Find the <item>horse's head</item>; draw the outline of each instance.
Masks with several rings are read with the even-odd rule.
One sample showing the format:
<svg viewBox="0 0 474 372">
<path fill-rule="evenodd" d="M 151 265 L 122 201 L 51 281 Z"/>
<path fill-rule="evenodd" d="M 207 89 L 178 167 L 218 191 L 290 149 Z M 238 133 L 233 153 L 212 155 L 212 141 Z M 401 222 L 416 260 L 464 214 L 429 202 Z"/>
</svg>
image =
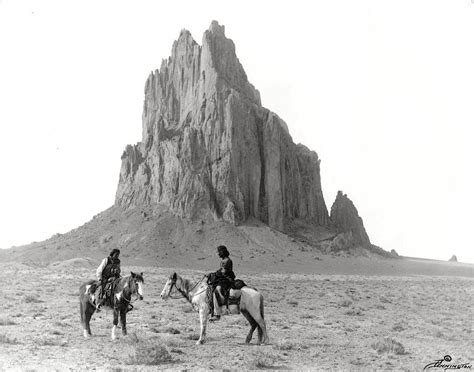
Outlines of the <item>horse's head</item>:
<svg viewBox="0 0 474 372">
<path fill-rule="evenodd" d="M 131 272 L 130 285 L 130 289 L 132 294 L 137 294 L 139 299 L 143 301 L 143 288 L 144 284 L 143 273 L 137 273 Z"/>
<path fill-rule="evenodd" d="M 172 288 L 175 286 L 178 279 L 178 276 L 176 272 L 170 276 L 166 282 L 164 287 L 160 295 L 160 296 L 163 300 L 167 300 L 169 298 Z"/>
</svg>

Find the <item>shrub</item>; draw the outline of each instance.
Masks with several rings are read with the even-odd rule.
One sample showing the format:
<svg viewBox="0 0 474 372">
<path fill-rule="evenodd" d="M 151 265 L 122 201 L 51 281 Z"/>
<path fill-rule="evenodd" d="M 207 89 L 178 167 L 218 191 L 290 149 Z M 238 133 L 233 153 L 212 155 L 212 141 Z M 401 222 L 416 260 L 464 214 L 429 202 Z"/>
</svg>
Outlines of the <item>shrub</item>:
<svg viewBox="0 0 474 372">
<path fill-rule="evenodd" d="M 165 327 L 163 328 L 159 328 L 154 332 L 161 333 L 175 334 L 179 334 L 181 333 L 178 329 L 171 327 Z"/>
<path fill-rule="evenodd" d="M 385 303 L 392 303 L 392 302 L 391 300 L 386 298 L 387 297 L 381 296 L 380 298 L 380 302 Z"/>
<path fill-rule="evenodd" d="M 195 311 L 191 305 L 187 304 L 187 305 L 181 307 L 181 311 L 185 313 L 191 313 L 195 312 Z"/>
<path fill-rule="evenodd" d="M 397 324 L 393 326 L 392 329 L 393 331 L 400 332 L 405 330 L 404 326 L 401 324 Z"/>
<path fill-rule="evenodd" d="M 404 346 L 399 342 L 391 338 L 386 337 L 382 340 L 377 341 L 372 344 L 372 348 L 376 350 L 379 354 L 384 353 L 393 353 L 397 355 L 402 355 L 406 354 L 406 352 Z"/>
<path fill-rule="evenodd" d="M 353 302 L 349 299 L 346 299 L 342 300 L 338 303 L 340 307 L 349 307 L 352 303 Z"/>
<path fill-rule="evenodd" d="M 273 369 L 274 367 L 270 360 L 268 358 L 262 357 L 261 356 L 249 360 L 247 363 L 247 367 L 249 370 L 268 369 Z"/>
<path fill-rule="evenodd" d="M 44 337 L 46 338 L 42 338 L 36 341 L 36 344 L 40 346 L 63 346 L 65 345 L 64 341 L 62 341 L 56 338 L 48 337 Z"/>
<path fill-rule="evenodd" d="M 33 295 L 25 295 L 23 300 L 24 300 L 25 303 L 41 303 L 45 301 L 39 300 L 37 296 Z"/>
<path fill-rule="evenodd" d="M 141 341 L 136 344 L 132 346 L 132 350 L 129 354 L 129 359 L 126 364 L 143 365 L 158 365 L 168 363 L 172 361 L 171 355 L 165 346 L 161 344 L 157 344 L 151 340 L 147 341 Z"/>
<path fill-rule="evenodd" d="M 194 333 L 189 335 L 186 338 L 190 340 L 199 340 L 200 336 L 199 334 Z"/>
<path fill-rule="evenodd" d="M 279 340 L 274 346 L 274 348 L 281 351 L 296 350 L 300 349 L 300 346 L 297 344 L 293 342 L 286 339 L 282 339 L 284 340 Z"/>
<path fill-rule="evenodd" d="M 265 353 L 258 353 L 249 356 L 246 361 L 246 369 L 250 370 L 269 369 L 279 369 L 275 365 L 277 361 L 277 357 L 271 354 Z"/>
<path fill-rule="evenodd" d="M 352 309 L 346 311 L 345 314 L 345 315 L 354 316 L 362 316 L 363 314 L 361 310 L 361 309 L 352 308 Z"/>
<path fill-rule="evenodd" d="M 7 318 L 0 318 L 0 326 L 4 326 L 15 325 L 18 324 L 13 321 Z"/>
<path fill-rule="evenodd" d="M 3 334 L 0 334 L 0 344 L 9 344 L 16 345 L 21 343 L 15 338 L 11 338 L 7 335 Z"/>
<path fill-rule="evenodd" d="M 181 339 L 175 337 L 168 334 L 162 334 L 164 335 L 160 335 L 160 340 L 162 344 L 168 347 L 181 347 L 185 346 L 185 341 Z"/>
</svg>

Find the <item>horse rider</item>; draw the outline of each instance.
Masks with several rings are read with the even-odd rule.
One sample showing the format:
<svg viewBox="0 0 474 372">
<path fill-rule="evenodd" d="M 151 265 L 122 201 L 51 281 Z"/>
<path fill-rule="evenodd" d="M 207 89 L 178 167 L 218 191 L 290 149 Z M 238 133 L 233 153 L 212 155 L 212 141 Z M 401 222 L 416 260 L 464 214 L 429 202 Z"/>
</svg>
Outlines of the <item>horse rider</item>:
<svg viewBox="0 0 474 372">
<path fill-rule="evenodd" d="M 99 291 L 96 305 L 96 309 L 98 312 L 105 301 L 106 294 L 105 289 L 107 284 L 113 282 L 116 278 L 120 277 L 120 271 L 121 273 L 119 256 L 120 254 L 120 250 L 115 248 L 110 252 L 109 256 L 103 259 L 96 272 L 97 279 L 99 283 Z"/>
<path fill-rule="evenodd" d="M 217 247 L 217 253 L 221 260 L 220 269 L 213 273 L 215 278 L 214 282 L 212 283 L 215 288 L 213 297 L 214 301 L 214 308 L 213 315 L 209 321 L 216 321 L 220 319 L 221 313 L 219 303 L 223 304 L 227 303 L 229 291 L 232 286 L 235 276 L 233 269 L 233 265 L 232 261 L 229 257 L 229 252 L 225 246 L 221 245 Z M 219 296 L 220 301 L 217 300 Z"/>
</svg>

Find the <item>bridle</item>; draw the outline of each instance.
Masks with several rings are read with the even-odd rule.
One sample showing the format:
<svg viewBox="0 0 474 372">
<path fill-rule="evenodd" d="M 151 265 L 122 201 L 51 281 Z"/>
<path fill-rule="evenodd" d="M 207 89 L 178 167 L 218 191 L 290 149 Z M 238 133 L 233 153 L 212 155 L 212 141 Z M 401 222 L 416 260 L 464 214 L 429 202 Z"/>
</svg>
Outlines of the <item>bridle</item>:
<svg viewBox="0 0 474 372">
<path fill-rule="evenodd" d="M 139 296 L 138 291 L 137 289 L 133 292 L 131 292 L 130 299 L 129 301 L 125 296 L 121 297 L 121 300 L 123 300 L 127 302 L 131 308 L 130 310 L 134 308 L 133 307 L 132 303 L 133 303 L 140 299 L 140 294 Z M 130 277 L 128 280 L 129 288 L 131 287 L 130 285 L 130 281 L 133 280 L 136 287 L 138 286 L 137 282 L 134 278 L 130 276 Z M 133 295 L 136 294 L 135 299 L 133 299 Z"/>
<path fill-rule="evenodd" d="M 177 276 L 173 276 L 171 279 L 171 282 L 168 297 L 172 299 L 180 299 L 184 297 L 188 302 L 192 303 L 192 301 L 189 295 L 189 293 L 193 291 L 198 285 L 200 285 L 207 276 L 205 274 L 197 283 L 193 285 L 191 289 L 187 293 L 177 286 L 176 285 L 177 280 Z M 173 287 L 183 296 L 172 296 L 171 293 Z M 193 297 L 207 290 L 207 287 L 197 293 L 193 294 Z"/>
</svg>

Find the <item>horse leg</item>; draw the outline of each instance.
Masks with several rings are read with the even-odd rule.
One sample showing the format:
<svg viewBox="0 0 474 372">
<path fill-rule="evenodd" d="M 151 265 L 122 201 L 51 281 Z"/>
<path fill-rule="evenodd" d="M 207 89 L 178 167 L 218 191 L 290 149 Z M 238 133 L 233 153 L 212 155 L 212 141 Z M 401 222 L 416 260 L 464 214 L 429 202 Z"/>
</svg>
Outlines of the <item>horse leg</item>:
<svg viewBox="0 0 474 372">
<path fill-rule="evenodd" d="M 89 338 L 91 335 L 90 322 L 93 312 L 94 314 L 95 309 L 91 306 L 89 305 L 88 301 L 84 300 L 80 302 L 81 320 L 83 327 L 83 333 L 85 338 Z"/>
<path fill-rule="evenodd" d="M 82 297 L 80 297 L 79 302 L 80 313 L 82 328 L 83 326 L 83 333 L 85 338 L 88 338 L 89 335 L 87 331 L 85 320 L 85 311 Z"/>
<path fill-rule="evenodd" d="M 127 312 L 126 308 L 120 310 L 120 320 L 122 331 L 122 333 L 124 336 L 127 335 L 126 322 L 126 312 Z"/>
<path fill-rule="evenodd" d="M 196 345 L 199 345 L 204 343 L 205 341 L 207 325 L 208 320 L 209 310 L 208 306 L 201 306 L 199 310 L 200 322 L 201 328 L 200 337 L 196 343 Z"/>
<path fill-rule="evenodd" d="M 262 344 L 261 343 L 265 344 L 269 342 L 269 339 L 266 328 L 266 324 L 264 318 L 264 312 L 263 297 L 260 297 L 259 302 L 259 303 L 254 306 L 252 306 L 253 308 L 253 312 L 252 310 L 251 315 L 256 322 L 258 326 L 259 343 Z"/>
<path fill-rule="evenodd" d="M 82 300 L 82 296 L 80 296 L 79 299 L 79 307 L 81 322 L 81 324 L 84 330 L 84 335 L 86 338 L 85 326 L 84 317 L 84 313 Z"/>
<path fill-rule="evenodd" d="M 258 329 L 259 343 L 262 344 L 262 343 L 265 344 L 269 342 L 269 338 L 267 333 L 265 320 L 260 316 L 256 316 L 255 319 L 258 325 Z"/>
<path fill-rule="evenodd" d="M 117 325 L 118 323 L 118 316 L 119 311 L 116 309 L 114 309 L 114 313 L 113 326 L 111 334 L 111 339 L 114 340 L 116 339 L 116 333 L 115 335 Z"/>
<path fill-rule="evenodd" d="M 257 323 L 250 314 L 247 310 L 241 310 L 242 315 L 247 319 L 250 324 L 251 328 L 246 338 L 246 343 L 249 344 L 252 338 L 253 334 L 253 333 L 257 327 L 258 326 Z"/>
<path fill-rule="evenodd" d="M 90 321 L 92 316 L 95 311 L 95 308 L 94 308 L 88 304 L 86 306 L 86 329 L 89 336 L 91 336 Z"/>
</svg>

